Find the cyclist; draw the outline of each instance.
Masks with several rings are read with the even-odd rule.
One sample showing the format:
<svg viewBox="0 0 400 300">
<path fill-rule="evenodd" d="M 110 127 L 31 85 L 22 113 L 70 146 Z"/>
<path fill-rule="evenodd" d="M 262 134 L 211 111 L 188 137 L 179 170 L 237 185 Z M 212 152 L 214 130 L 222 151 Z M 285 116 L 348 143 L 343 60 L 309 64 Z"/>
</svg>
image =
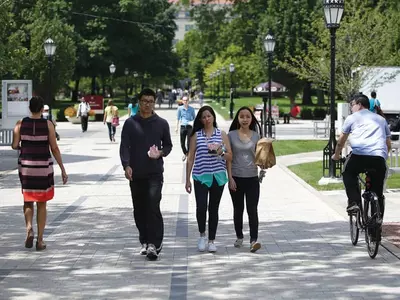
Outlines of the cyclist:
<svg viewBox="0 0 400 300">
<path fill-rule="evenodd" d="M 358 210 L 361 202 L 361 195 L 358 182 L 358 175 L 368 169 L 375 170 L 370 174 L 371 184 L 371 191 L 375 192 L 379 199 L 380 208 L 383 216 L 384 207 L 383 202 L 384 201 L 383 192 L 384 182 L 387 168 L 386 165 L 386 159 L 391 148 L 390 131 L 386 120 L 378 114 L 369 111 L 370 103 L 368 97 L 360 93 L 350 102 L 352 114 L 347 117 L 343 125 L 342 132 L 337 143 L 334 155 L 332 157 L 333 160 L 339 160 L 342 149 L 349 135 L 352 152 L 349 156 L 344 166 L 343 179 L 348 200 L 347 212 L 353 212 Z"/>
</svg>

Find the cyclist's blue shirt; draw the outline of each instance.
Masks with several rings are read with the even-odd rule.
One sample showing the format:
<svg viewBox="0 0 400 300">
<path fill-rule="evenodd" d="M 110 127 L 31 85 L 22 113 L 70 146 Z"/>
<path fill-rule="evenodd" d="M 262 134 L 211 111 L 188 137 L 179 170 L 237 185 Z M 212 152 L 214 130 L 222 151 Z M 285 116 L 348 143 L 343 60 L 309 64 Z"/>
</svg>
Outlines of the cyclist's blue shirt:
<svg viewBox="0 0 400 300">
<path fill-rule="evenodd" d="M 347 117 L 343 125 L 342 131 L 346 134 L 350 134 L 349 139 L 353 154 L 361 155 L 378 156 L 382 157 L 386 159 L 388 155 L 388 151 L 386 143 L 387 138 L 391 138 L 390 130 L 386 121 L 383 117 L 366 109 L 363 109 L 352 114 Z"/>
<path fill-rule="evenodd" d="M 375 112 L 376 113 L 375 105 L 376 106 L 380 107 L 380 105 L 381 105 L 378 99 L 372 98 L 370 99 L 369 100 L 370 105 L 369 109 L 371 112 Z"/>
<path fill-rule="evenodd" d="M 128 108 L 132 109 L 131 110 L 131 116 L 133 116 L 137 114 L 138 110 L 138 106 L 137 103 L 134 107 L 133 105 L 132 103 L 128 105 Z"/>
</svg>

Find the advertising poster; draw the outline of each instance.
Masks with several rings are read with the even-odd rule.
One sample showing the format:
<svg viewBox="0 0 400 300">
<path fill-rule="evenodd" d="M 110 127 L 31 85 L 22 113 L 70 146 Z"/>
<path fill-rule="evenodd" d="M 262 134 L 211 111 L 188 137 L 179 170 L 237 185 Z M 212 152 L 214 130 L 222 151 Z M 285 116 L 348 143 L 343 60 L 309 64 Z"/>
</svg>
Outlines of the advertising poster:
<svg viewBox="0 0 400 300">
<path fill-rule="evenodd" d="M 24 117 L 29 116 L 29 100 L 32 96 L 32 80 L 2 80 L 2 110 L 3 126 L 11 126 L 11 124 L 15 125 L 16 120 L 20 119 Z"/>
</svg>

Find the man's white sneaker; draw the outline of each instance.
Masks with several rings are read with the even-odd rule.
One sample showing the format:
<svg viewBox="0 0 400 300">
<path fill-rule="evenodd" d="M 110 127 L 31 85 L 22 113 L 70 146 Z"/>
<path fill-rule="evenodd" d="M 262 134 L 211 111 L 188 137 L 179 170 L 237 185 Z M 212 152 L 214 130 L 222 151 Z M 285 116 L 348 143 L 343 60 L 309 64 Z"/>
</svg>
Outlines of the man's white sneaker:
<svg viewBox="0 0 400 300">
<path fill-rule="evenodd" d="M 234 244 L 234 247 L 238 248 L 242 247 L 243 243 L 243 239 L 237 239 Z"/>
<path fill-rule="evenodd" d="M 147 244 L 142 244 L 141 247 L 139 254 L 140 252 L 140 255 L 146 255 L 147 253 Z"/>
<path fill-rule="evenodd" d="M 198 249 L 200 252 L 204 252 L 206 248 L 206 244 L 207 238 L 205 237 L 200 237 L 198 240 Z"/>
<path fill-rule="evenodd" d="M 213 242 L 209 242 L 208 245 L 208 251 L 212 253 L 217 252 L 217 248 Z"/>
<path fill-rule="evenodd" d="M 250 252 L 254 253 L 261 248 L 261 243 L 257 242 L 258 241 L 253 241 L 250 245 Z"/>
</svg>

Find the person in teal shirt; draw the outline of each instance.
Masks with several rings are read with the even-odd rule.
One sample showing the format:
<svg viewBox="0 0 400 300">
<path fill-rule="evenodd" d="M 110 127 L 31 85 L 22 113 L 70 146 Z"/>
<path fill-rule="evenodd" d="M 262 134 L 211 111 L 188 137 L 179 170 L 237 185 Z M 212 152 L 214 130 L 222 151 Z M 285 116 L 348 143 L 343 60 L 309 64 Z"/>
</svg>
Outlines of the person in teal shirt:
<svg viewBox="0 0 400 300">
<path fill-rule="evenodd" d="M 369 105 L 370 103 L 369 109 L 371 112 L 375 112 L 375 113 L 377 112 L 376 107 L 379 107 L 379 109 L 381 105 L 379 101 L 376 97 L 376 93 L 377 92 L 373 91 L 371 93 L 371 98 L 369 100 Z"/>
<path fill-rule="evenodd" d="M 139 107 L 140 106 L 136 103 L 130 103 L 128 106 L 128 115 L 131 116 L 131 117 L 136 115 L 138 111 Z"/>
</svg>

